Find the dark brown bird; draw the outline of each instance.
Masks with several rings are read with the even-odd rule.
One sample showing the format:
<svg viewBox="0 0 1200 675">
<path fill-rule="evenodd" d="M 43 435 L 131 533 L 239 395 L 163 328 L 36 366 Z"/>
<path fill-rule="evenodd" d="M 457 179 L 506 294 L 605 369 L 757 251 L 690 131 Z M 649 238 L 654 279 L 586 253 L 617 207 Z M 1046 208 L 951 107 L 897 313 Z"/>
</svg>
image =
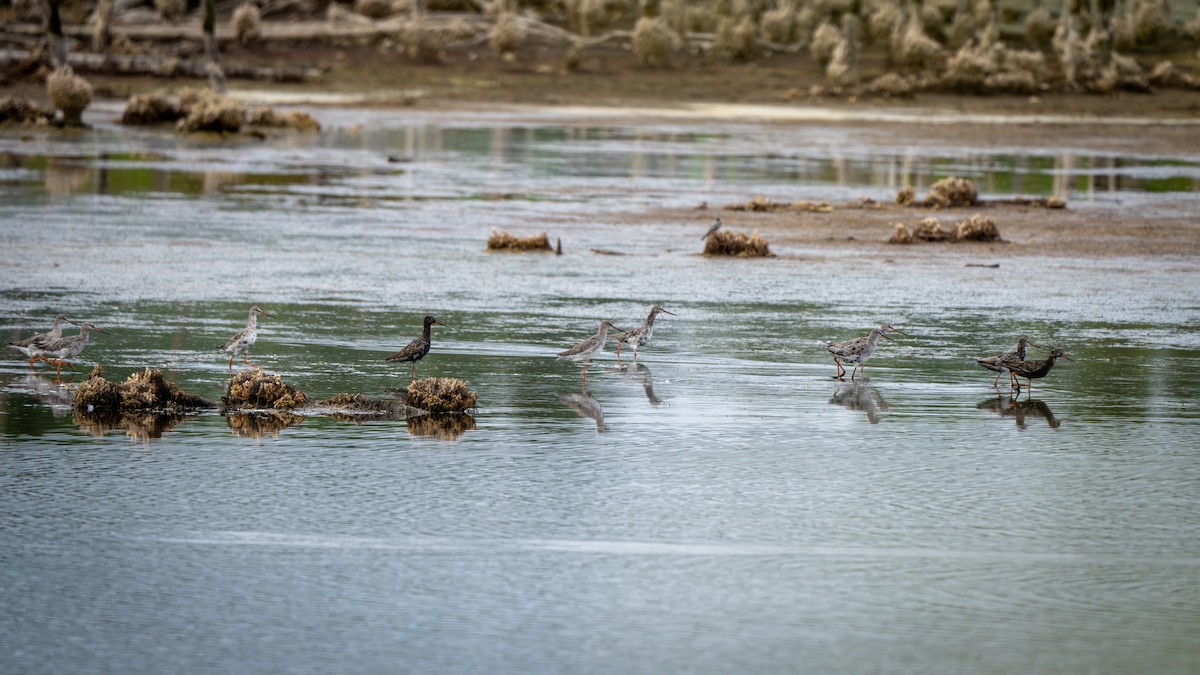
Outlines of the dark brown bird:
<svg viewBox="0 0 1200 675">
<path fill-rule="evenodd" d="M 411 379 L 415 379 L 415 363 L 429 353 L 431 346 L 431 325 L 446 326 L 427 314 L 424 318 L 422 335 L 412 341 L 402 349 L 386 357 L 384 361 L 393 362 L 410 362 L 412 366 Z"/>
<path fill-rule="evenodd" d="M 1019 363 L 1025 360 L 1027 346 L 1038 347 L 1026 337 L 1022 336 L 1017 343 L 1017 349 L 988 358 L 976 359 L 976 363 L 985 368 L 998 373 L 992 386 L 997 387 L 999 377 L 1007 371 L 1010 375 L 1010 386 L 1013 380 L 1010 365 L 1014 363 Z"/>
<path fill-rule="evenodd" d="M 1013 375 L 1027 379 L 1029 389 L 1031 392 L 1031 380 L 1045 377 L 1050 371 L 1058 358 L 1071 359 L 1063 354 L 1061 349 L 1053 349 L 1047 359 L 1022 361 L 1018 363 L 1010 363 L 1009 368 Z M 1020 385 L 1018 380 L 1018 390 Z"/>
</svg>

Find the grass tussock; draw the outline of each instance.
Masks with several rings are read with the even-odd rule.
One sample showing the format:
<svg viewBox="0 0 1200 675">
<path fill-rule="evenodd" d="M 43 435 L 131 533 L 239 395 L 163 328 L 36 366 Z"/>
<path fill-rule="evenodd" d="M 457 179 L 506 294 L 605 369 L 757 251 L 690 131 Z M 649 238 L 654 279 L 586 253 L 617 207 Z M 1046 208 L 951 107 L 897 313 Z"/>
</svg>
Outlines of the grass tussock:
<svg viewBox="0 0 1200 675">
<path fill-rule="evenodd" d="M 182 115 L 178 105 L 168 97 L 157 94 L 140 94 L 131 96 L 122 115 L 121 123 L 127 125 L 147 125 L 176 122 Z"/>
<path fill-rule="evenodd" d="M 957 241 L 995 241 L 1000 239 L 999 231 L 994 221 L 990 218 L 983 217 L 979 214 L 975 214 L 969 219 L 955 223 Z"/>
<path fill-rule="evenodd" d="M 0 98 L 0 126 L 12 125 L 35 126 L 45 126 L 54 118 L 54 111 L 30 100 L 8 96 Z"/>
<path fill-rule="evenodd" d="M 703 254 L 707 256 L 760 257 L 771 257 L 768 242 L 758 235 L 757 231 L 751 234 L 721 230 L 707 237 Z"/>
<path fill-rule="evenodd" d="M 518 252 L 537 251 L 553 252 L 555 250 L 549 240 L 546 231 L 534 236 L 518 237 L 503 230 L 493 229 L 487 243 L 487 251 L 514 251 Z"/>
<path fill-rule="evenodd" d="M 227 409 L 250 408 L 288 410 L 307 403 L 308 399 L 305 393 L 284 382 L 280 376 L 265 373 L 257 369 L 240 371 L 231 378 L 227 386 L 226 395 L 222 397 L 222 403 Z"/>
<path fill-rule="evenodd" d="M 121 383 L 112 383 L 102 377 L 98 365 L 87 378 L 76 390 L 73 397 L 73 405 L 77 410 L 94 413 L 115 413 L 153 411 L 165 411 L 173 413 L 213 406 L 211 402 L 183 391 L 175 384 L 166 380 L 160 370 L 149 368 L 134 373 Z"/>
<path fill-rule="evenodd" d="M 888 242 L 892 244 L 909 244 L 921 242 L 949 242 L 968 241 L 985 242 L 1000 241 L 999 229 L 992 219 L 976 214 L 970 218 L 956 223 L 950 228 L 944 228 L 936 218 L 926 218 L 912 228 L 902 223 L 895 223 L 893 233 Z"/>
<path fill-rule="evenodd" d="M 408 433 L 413 436 L 434 438 L 438 440 L 455 440 L 467 431 L 473 430 L 477 427 L 474 418 L 467 414 L 432 414 L 407 418 L 407 425 Z"/>
<path fill-rule="evenodd" d="M 958 177 L 949 177 L 938 181 L 933 184 L 927 196 L 922 200 L 917 200 L 912 187 L 906 187 L 899 191 L 896 198 L 897 204 L 929 208 L 938 208 L 976 206 L 979 202 L 977 190 L 971 181 Z"/>
<path fill-rule="evenodd" d="M 779 212 L 786 211 L 827 213 L 833 211 L 833 206 L 824 201 L 815 202 L 807 201 L 785 202 L 775 202 L 759 194 L 744 204 L 735 204 L 727 206 L 725 210 L 736 211 L 763 212 Z"/>
<path fill-rule="evenodd" d="M 463 412 L 474 407 L 476 402 L 476 393 L 468 389 L 466 382 L 455 378 L 422 378 L 410 382 L 407 391 L 407 405 L 433 413 Z"/>
<path fill-rule="evenodd" d="M 632 43 L 634 54 L 642 65 L 649 67 L 666 67 L 670 65 L 670 58 L 672 53 L 678 50 L 680 43 L 679 37 L 671 30 L 665 18 L 659 17 L 647 17 L 643 16 L 638 21 L 632 34 Z"/>
<path fill-rule="evenodd" d="M 279 113 L 267 106 L 252 108 L 247 114 L 247 124 L 253 126 L 294 129 L 301 131 L 320 131 L 320 125 L 311 115 L 298 111 L 292 111 L 284 113 Z"/>
<path fill-rule="evenodd" d="M 87 80 L 75 74 L 71 66 L 61 66 L 52 73 L 47 80 L 47 94 L 52 104 L 62 112 L 64 123 L 70 125 L 82 125 L 81 117 L 84 110 L 91 104 L 93 95 L 93 87 Z"/>
<path fill-rule="evenodd" d="M 186 89 L 181 93 L 179 105 L 181 116 L 177 123 L 177 131 L 185 133 L 205 132 L 228 133 L 235 133 L 241 130 L 246 118 L 245 106 L 239 102 L 209 90 Z"/>
<path fill-rule="evenodd" d="M 243 45 L 250 45 L 258 43 L 262 39 L 263 31 L 261 13 L 257 5 L 252 2 L 244 2 L 233 11 L 232 20 L 235 36 L 238 42 Z"/>
</svg>

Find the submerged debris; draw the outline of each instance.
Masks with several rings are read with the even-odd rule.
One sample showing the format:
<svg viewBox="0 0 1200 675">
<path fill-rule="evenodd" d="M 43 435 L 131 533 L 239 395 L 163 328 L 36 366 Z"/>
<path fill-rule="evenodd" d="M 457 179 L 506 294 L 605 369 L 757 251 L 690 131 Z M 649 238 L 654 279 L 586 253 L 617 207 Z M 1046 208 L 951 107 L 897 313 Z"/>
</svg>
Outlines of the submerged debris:
<svg viewBox="0 0 1200 675">
<path fill-rule="evenodd" d="M 725 210 L 736 211 L 767 212 L 789 211 L 806 212 L 819 212 L 824 213 L 833 211 L 833 207 L 826 201 L 814 202 L 805 201 L 789 202 L 774 202 L 760 194 L 744 204 L 735 204 L 727 206 Z"/>
<path fill-rule="evenodd" d="M 30 100 L 10 96 L 0 97 L 0 126 L 11 124 L 17 124 L 29 126 L 45 126 L 54 118 L 54 111 Z"/>
<path fill-rule="evenodd" d="M 535 236 L 521 237 L 514 236 L 506 231 L 493 228 L 487 243 L 487 250 L 492 251 L 498 250 L 507 251 L 554 251 L 545 232 Z"/>
<path fill-rule="evenodd" d="M 769 257 L 773 255 L 769 249 L 768 242 L 758 235 L 757 230 L 749 235 L 744 232 L 734 232 L 726 230 L 720 230 L 706 237 L 703 255 L 710 256 L 716 255 L 723 256 L 748 257 Z"/>
<path fill-rule="evenodd" d="M 926 218 L 912 228 L 902 223 L 895 223 L 893 233 L 888 242 L 894 244 L 908 244 L 916 242 L 969 241 L 999 241 L 1000 237 L 998 228 L 992 219 L 976 214 L 969 219 L 957 222 L 952 229 L 944 229 L 936 218 Z"/>
<path fill-rule="evenodd" d="M 455 440 L 467 431 L 473 430 L 477 427 L 474 418 L 467 414 L 432 414 L 407 418 L 407 427 L 409 435 L 423 437 L 431 437 L 440 440 Z"/>
<path fill-rule="evenodd" d="M 476 403 L 476 393 L 468 389 L 466 382 L 455 378 L 423 378 L 412 381 L 408 386 L 406 401 L 407 405 L 432 413 L 463 412 L 474 407 Z"/>
<path fill-rule="evenodd" d="M 103 379 L 98 365 L 85 381 L 80 384 L 73 397 L 73 407 L 80 411 L 90 413 L 122 412 L 163 411 L 174 413 L 214 406 L 211 402 L 183 391 L 174 383 L 166 381 L 160 370 L 148 368 L 132 374 L 123 383 L 115 384 Z"/>
<path fill-rule="evenodd" d="M 305 393 L 285 383 L 280 376 L 267 374 L 258 369 L 241 371 L 230 378 L 225 396 L 220 400 L 227 409 L 254 408 L 273 408 L 277 410 L 288 410 L 307 403 L 308 399 Z"/>
</svg>

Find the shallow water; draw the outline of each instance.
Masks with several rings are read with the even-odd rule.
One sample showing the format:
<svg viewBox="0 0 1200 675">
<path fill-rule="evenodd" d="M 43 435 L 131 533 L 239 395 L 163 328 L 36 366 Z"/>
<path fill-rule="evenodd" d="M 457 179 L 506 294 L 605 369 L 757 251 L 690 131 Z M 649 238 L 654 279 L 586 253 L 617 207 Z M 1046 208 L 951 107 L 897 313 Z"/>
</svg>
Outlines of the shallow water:
<svg viewBox="0 0 1200 675">
<path fill-rule="evenodd" d="M 1008 672 L 1185 673 L 1200 670 L 1200 465 L 1195 458 L 1200 311 L 1195 259 L 1006 257 L 999 269 L 966 267 L 967 256 L 883 262 L 848 250 L 788 251 L 769 261 L 706 260 L 694 255 L 712 210 L 684 223 L 631 224 L 630 215 L 659 205 L 743 202 L 750 193 L 781 199 L 885 198 L 906 181 L 922 187 L 949 173 L 967 173 L 988 195 L 1061 193 L 1079 209 L 1140 202 L 1157 189 L 1195 205 L 1200 157 L 1112 155 L 1082 147 L 988 149 L 908 148 L 866 126 L 647 123 L 596 127 L 494 114 L 320 110 L 329 133 L 258 140 L 182 139 L 166 132 L 114 130 L 99 109 L 96 130 L 72 135 L 0 133 L 0 325 L 10 339 L 43 330 L 59 311 L 103 326 L 81 361 L 116 379 L 149 364 L 198 395 L 219 398 L 229 362 L 211 350 L 239 328 L 251 303 L 268 310 L 252 360 L 320 398 L 345 390 L 380 395 L 406 384 L 406 367 L 381 361 L 417 334 L 424 313 L 444 322 L 417 374 L 462 377 L 479 393 L 479 411 L 457 427 L 290 417 L 285 425 L 212 413 L 106 431 L 71 415 L 62 388 L 15 356 L 0 365 L 0 668 L 5 672 Z M 655 301 L 670 309 L 635 365 L 607 354 L 593 361 L 584 393 L 579 368 L 553 355 L 594 331 L 599 318 L 633 327 Z M 971 359 L 1009 349 L 1021 333 L 1072 356 L 1015 400 Z M 864 383 L 838 382 L 820 340 L 853 338 L 883 320 L 905 329 L 868 364 Z M 564 256 L 488 255 L 481 250 L 491 226 L 563 237 Z M 589 248 L 618 248 L 629 256 L 592 255 Z"/>
</svg>

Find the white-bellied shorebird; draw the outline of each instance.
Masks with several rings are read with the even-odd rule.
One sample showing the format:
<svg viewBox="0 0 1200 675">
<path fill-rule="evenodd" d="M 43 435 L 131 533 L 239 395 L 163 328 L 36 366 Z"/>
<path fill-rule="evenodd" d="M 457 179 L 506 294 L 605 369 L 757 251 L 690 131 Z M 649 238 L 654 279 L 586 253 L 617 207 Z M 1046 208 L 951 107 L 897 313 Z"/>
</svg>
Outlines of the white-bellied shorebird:
<svg viewBox="0 0 1200 675">
<path fill-rule="evenodd" d="M 49 363 L 56 366 L 56 377 L 60 376 L 61 368 L 64 364 L 73 369 L 69 361 L 82 352 L 89 342 L 89 331 L 105 333 L 91 322 L 84 322 L 80 327 L 79 334 L 62 338 L 42 344 L 41 350 Z"/>
<path fill-rule="evenodd" d="M 558 354 L 558 358 L 578 362 L 584 362 L 583 379 L 584 387 L 586 383 L 588 362 L 597 354 L 603 351 L 609 330 L 620 331 L 617 327 L 613 326 L 609 320 L 600 321 L 598 332 L 594 335 L 584 339 L 572 347 Z"/>
<path fill-rule="evenodd" d="M 650 342 L 653 334 L 655 319 L 660 312 L 675 316 L 675 314 L 655 304 L 651 309 L 647 318 L 640 327 L 627 331 L 615 333 L 607 339 L 617 340 L 617 356 L 619 362 L 621 345 L 626 344 L 634 350 L 634 361 L 636 361 L 638 348 L 644 346 Z"/>
<path fill-rule="evenodd" d="M 31 370 L 34 363 L 39 360 L 46 360 L 41 345 L 59 340 L 62 336 L 62 326 L 64 322 L 78 325 L 63 315 L 59 315 L 54 318 L 52 329 L 46 333 L 38 334 L 20 341 L 9 341 L 7 345 L 23 353 L 29 360 Z"/>
<path fill-rule="evenodd" d="M 843 377 L 845 373 L 842 362 L 857 364 L 855 370 L 861 373 L 865 363 L 874 355 L 880 338 L 890 339 L 884 334 L 889 331 L 904 334 L 904 332 L 885 324 L 873 329 L 869 335 L 842 342 L 826 342 L 827 349 L 834 357 L 838 370 L 837 378 Z M 855 371 L 852 370 L 852 380 L 855 380 Z"/>
<path fill-rule="evenodd" d="M 246 326 L 232 337 L 223 345 L 217 348 L 217 352 L 226 352 L 230 354 L 229 370 L 231 370 L 234 357 L 237 353 L 242 352 L 244 363 L 253 367 L 257 367 L 248 361 L 248 352 L 257 340 L 257 317 L 260 315 L 273 318 L 267 313 L 256 306 L 252 306 L 249 311 L 248 320 Z"/>
</svg>

